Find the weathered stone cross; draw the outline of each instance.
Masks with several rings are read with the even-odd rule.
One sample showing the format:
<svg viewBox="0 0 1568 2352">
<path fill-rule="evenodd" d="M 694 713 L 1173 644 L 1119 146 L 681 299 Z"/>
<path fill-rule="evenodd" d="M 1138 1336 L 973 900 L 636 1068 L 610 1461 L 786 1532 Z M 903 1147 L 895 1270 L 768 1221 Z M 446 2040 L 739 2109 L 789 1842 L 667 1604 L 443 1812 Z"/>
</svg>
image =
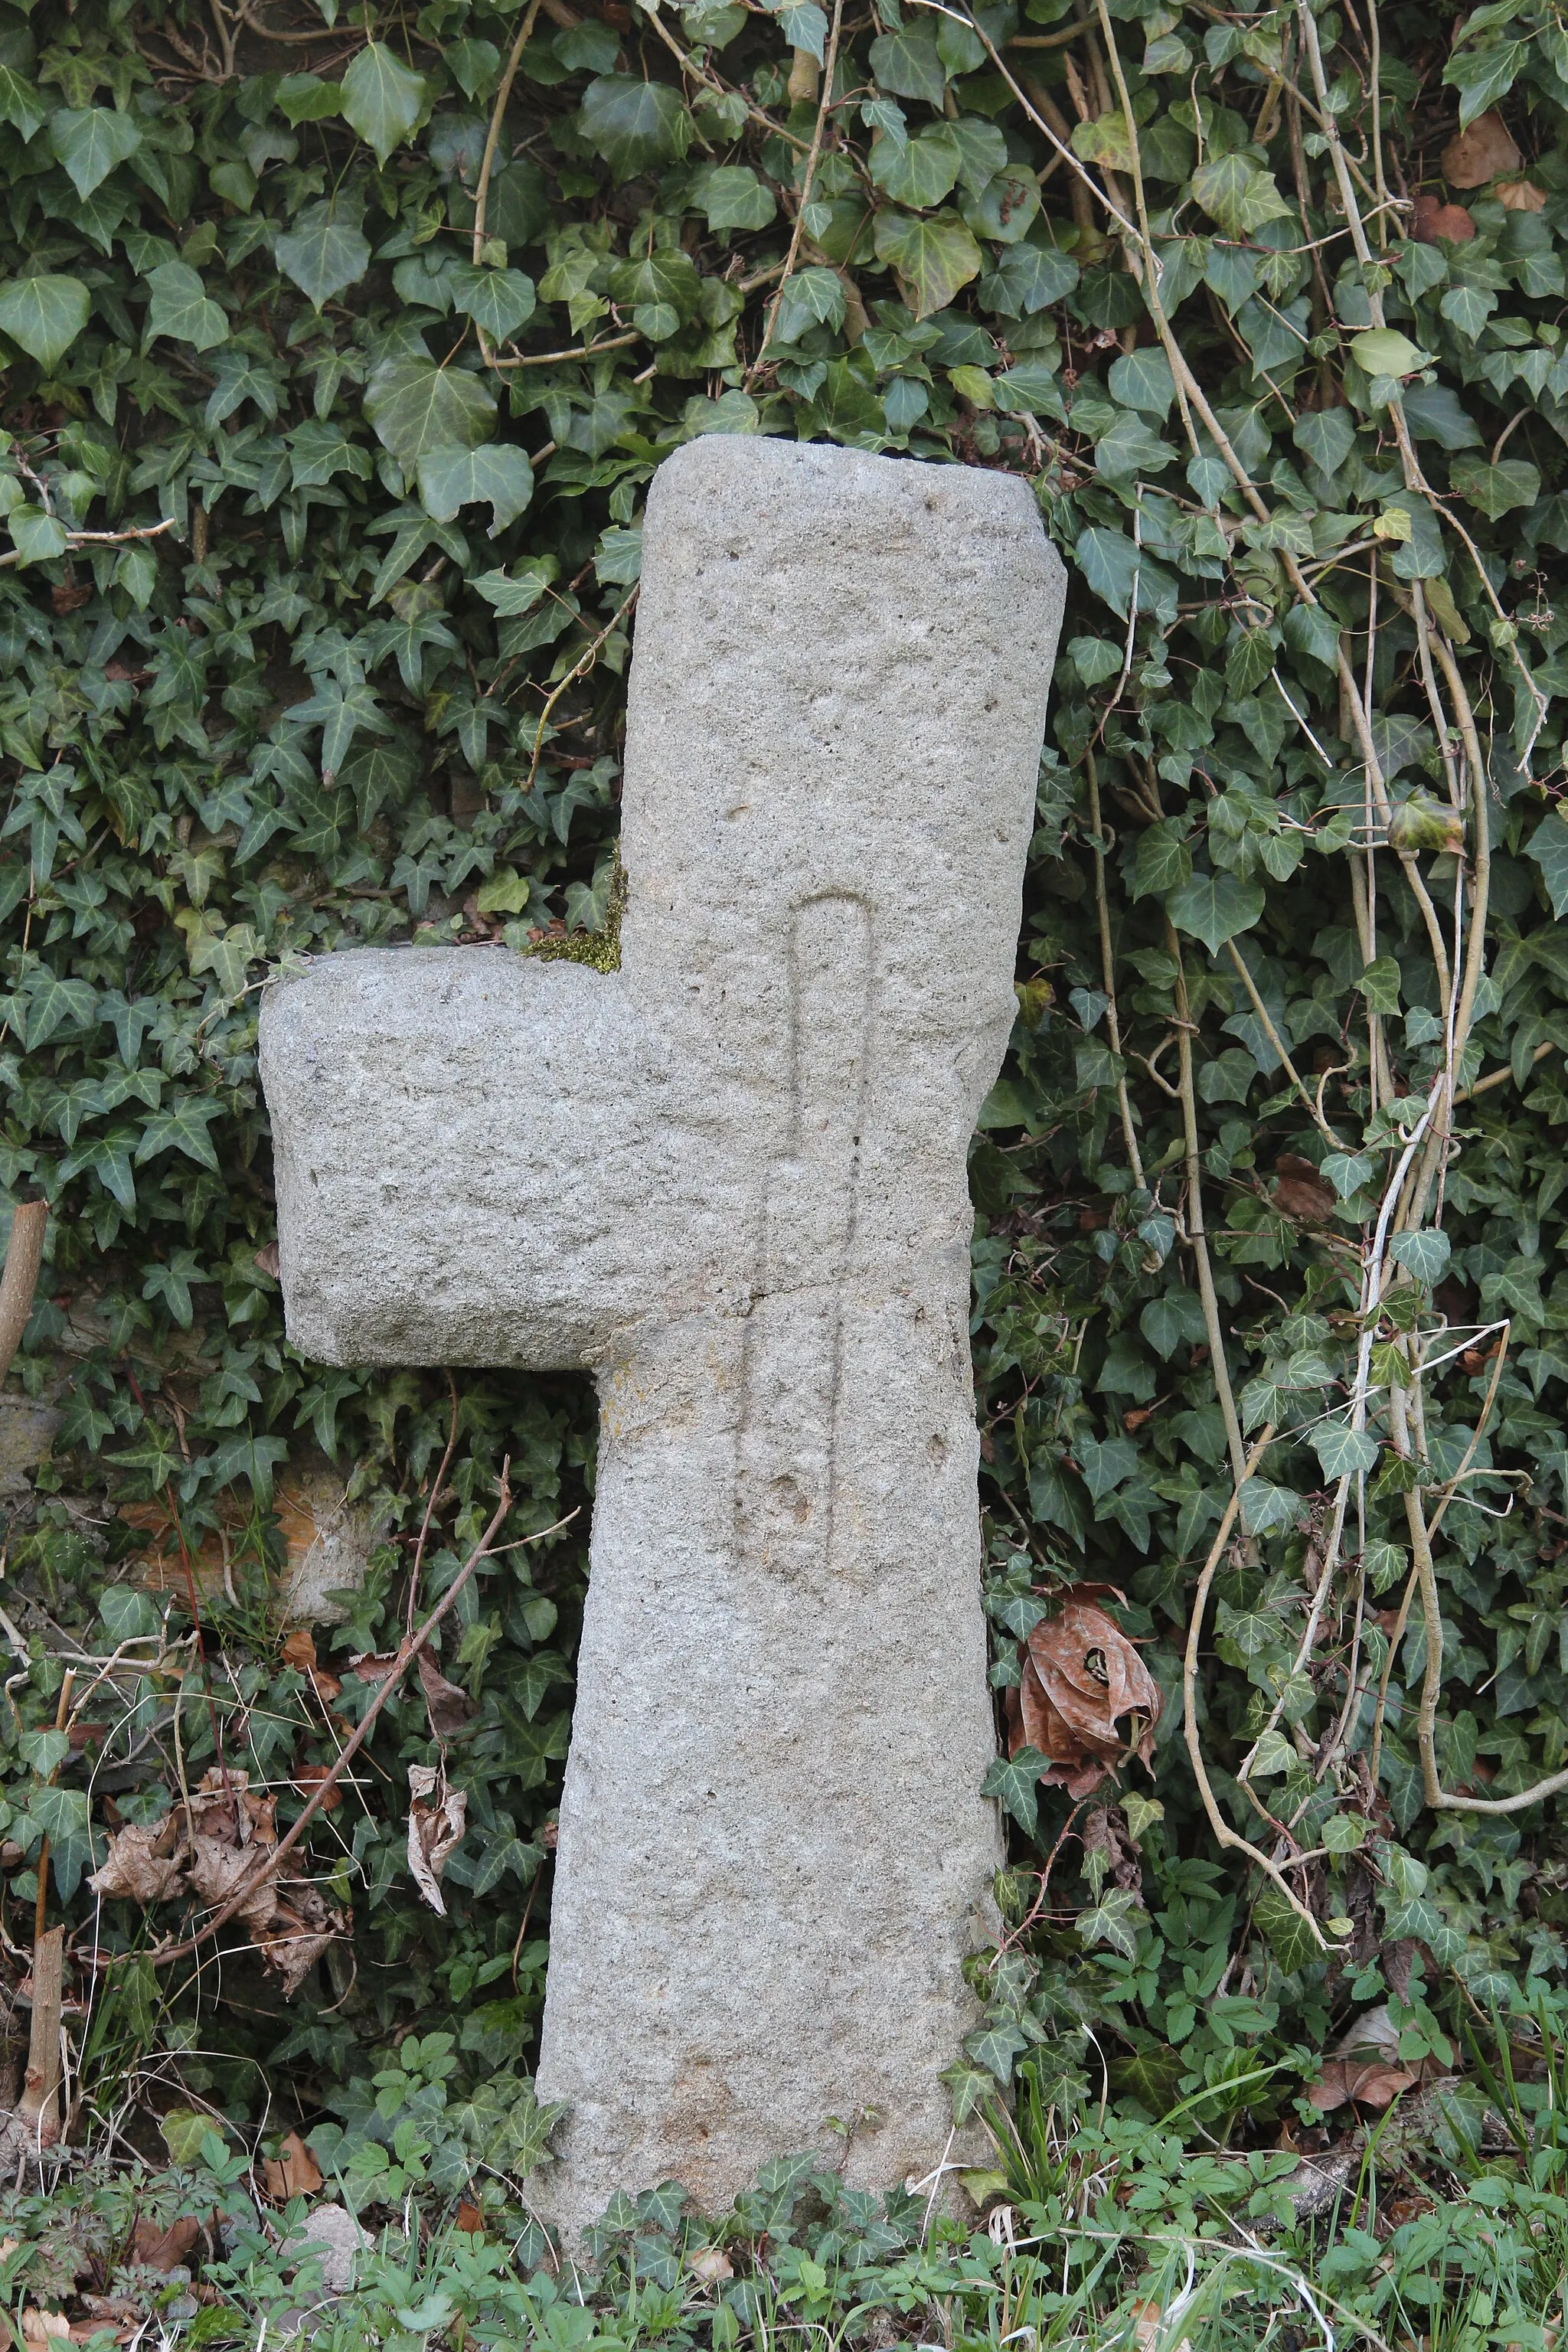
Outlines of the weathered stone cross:
<svg viewBox="0 0 1568 2352">
<path fill-rule="evenodd" d="M 1026 485 L 1014 478 L 773 440 L 703 437 L 668 460 L 649 494 L 625 769 L 623 856 L 630 884 L 618 974 L 473 949 L 332 955 L 268 998 L 261 1064 L 274 1129 L 282 1276 L 291 1339 L 329 1362 L 590 1367 L 599 1382 L 602 1437 L 576 1707 L 561 1816 L 539 2090 L 572 2103 L 542 2201 L 574 2234 L 621 2189 L 677 2178 L 710 2206 L 729 2199 L 770 2154 L 841 2145 L 828 2119 L 853 2126 L 847 2177 L 879 2187 L 942 2159 L 948 2107 L 939 2079 L 973 2020 L 960 1966 L 986 1910 L 999 1831 L 978 1789 L 994 1748 L 979 1586 L 977 1456 L 968 1336 L 967 1142 L 1009 1035 L 1020 895 L 1063 583 Z"/>
</svg>

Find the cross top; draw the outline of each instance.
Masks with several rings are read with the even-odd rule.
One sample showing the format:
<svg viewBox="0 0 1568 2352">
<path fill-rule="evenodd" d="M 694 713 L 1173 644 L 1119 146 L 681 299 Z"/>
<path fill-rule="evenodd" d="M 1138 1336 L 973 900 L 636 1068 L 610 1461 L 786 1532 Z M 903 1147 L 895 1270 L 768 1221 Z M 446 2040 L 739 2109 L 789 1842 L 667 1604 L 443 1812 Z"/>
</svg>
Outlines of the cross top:
<svg viewBox="0 0 1568 2352">
<path fill-rule="evenodd" d="M 562 1811 L 540 2091 L 573 2103 L 543 2198 L 574 2231 L 621 2189 L 674 2175 L 709 2201 L 734 2193 L 768 2153 L 822 2143 L 829 2117 L 863 2120 L 849 2166 L 878 2183 L 937 2160 L 945 2135 L 939 2082 L 968 2019 L 959 1967 L 999 1853 L 994 1818 L 975 1792 L 992 1748 L 979 1596 L 974 1436 L 967 1338 L 967 1140 L 1009 1034 L 1021 884 L 1063 582 L 1026 485 L 1011 478 L 777 441 L 708 436 L 676 452 L 651 487 L 626 736 L 622 850 L 630 888 L 616 974 L 487 950 L 363 950 L 324 959 L 268 999 L 262 1070 L 274 1126 L 282 1276 L 291 1339 L 328 1361 L 589 1366 L 600 1385 L 601 1453 L 576 1713 Z"/>
</svg>

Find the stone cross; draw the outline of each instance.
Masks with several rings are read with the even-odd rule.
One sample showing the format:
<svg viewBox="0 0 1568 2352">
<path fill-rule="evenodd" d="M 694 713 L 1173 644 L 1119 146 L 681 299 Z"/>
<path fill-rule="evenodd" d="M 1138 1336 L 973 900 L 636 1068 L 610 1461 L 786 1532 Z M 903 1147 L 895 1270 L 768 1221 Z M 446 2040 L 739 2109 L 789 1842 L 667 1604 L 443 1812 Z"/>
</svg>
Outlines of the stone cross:
<svg viewBox="0 0 1568 2352">
<path fill-rule="evenodd" d="M 679 449 L 651 485 L 626 749 L 622 850 L 629 886 L 618 973 L 479 948 L 337 953 L 268 994 L 260 1052 L 274 1133 L 281 1273 L 290 1339 L 328 1362 L 590 1368 L 599 1386 L 601 1442 L 574 1720 L 561 1809 L 539 2093 L 571 2104 L 539 2201 L 574 2236 L 611 2198 L 674 2177 L 709 2208 L 726 2202 L 772 2154 L 826 2148 L 862 2186 L 930 2173 L 948 2142 L 947 2068 L 975 2019 L 961 1967 L 985 1924 L 1000 1831 L 979 1786 L 994 1751 L 981 1602 L 965 1149 L 1009 1035 L 1021 892 L 1064 576 L 1019 478 L 783 441 L 710 436 Z"/>
</svg>

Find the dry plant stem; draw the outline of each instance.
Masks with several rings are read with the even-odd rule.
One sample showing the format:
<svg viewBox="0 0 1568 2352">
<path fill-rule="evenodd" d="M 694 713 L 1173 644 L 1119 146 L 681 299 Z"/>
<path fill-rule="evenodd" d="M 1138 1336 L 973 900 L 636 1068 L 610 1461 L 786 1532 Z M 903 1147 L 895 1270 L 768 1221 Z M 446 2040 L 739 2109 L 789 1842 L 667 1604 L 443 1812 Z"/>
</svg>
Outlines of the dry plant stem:
<svg viewBox="0 0 1568 2352">
<path fill-rule="evenodd" d="M 524 48 L 536 25 L 542 0 L 530 0 L 505 67 L 493 108 L 476 187 L 471 262 L 479 266 L 485 240 L 485 225 L 489 185 L 508 103 Z M 484 352 L 487 339 L 480 331 L 480 347 Z"/>
<path fill-rule="evenodd" d="M 642 339 L 636 330 L 595 343 L 550 352 L 491 356 L 487 353 L 487 362 L 493 370 L 501 371 L 597 357 L 600 353 L 626 347 Z M 553 451 L 555 445 L 552 443 L 540 451 L 529 453 L 531 465 L 536 465 Z"/>
<path fill-rule="evenodd" d="M 1227 943 L 1231 958 L 1267 1037 L 1279 1057 L 1288 1076 L 1324 1139 L 1334 1150 L 1343 1150 L 1342 1139 L 1327 1122 L 1295 1067 L 1258 990 L 1249 970 L 1234 939 Z"/>
<path fill-rule="evenodd" d="M 0 1381 L 7 1375 L 30 1318 L 39 1273 L 48 1217 L 47 1202 L 37 1201 L 19 1203 L 15 1210 L 0 1286 Z"/>
<path fill-rule="evenodd" d="M 1086 761 L 1094 844 L 1096 901 L 1104 986 L 1108 999 L 1107 1022 L 1112 1050 L 1121 1063 L 1122 1048 L 1114 983 L 1114 971 L 1105 873 L 1105 860 L 1097 766 L 1091 751 Z M 1122 1132 L 1135 1184 L 1143 1187 L 1144 1176 L 1125 1076 L 1122 1073 L 1117 1078 L 1117 1097 Z"/>
<path fill-rule="evenodd" d="M 442 1487 L 454 1453 L 458 1434 L 460 1405 L 455 1377 L 448 1369 L 448 1379 L 451 1400 L 451 1419 L 448 1439 L 425 1511 L 411 1567 L 405 1617 L 405 1633 L 411 1633 L 416 1608 L 425 1552 L 433 1517 L 440 1498 Z"/>
<path fill-rule="evenodd" d="M 60 2044 L 64 1984 L 64 1929 L 62 1926 L 39 1936 L 35 1942 L 32 1959 L 33 2000 L 26 2067 L 18 2115 L 38 2148 L 55 2144 L 60 2136 L 59 2093 L 64 2080 Z"/>
<path fill-rule="evenodd" d="M 1238 1487 L 1245 1475 L 1243 1442 L 1229 1378 L 1217 1297 L 1214 1286 L 1203 1220 L 1200 1159 L 1191 1042 L 1193 1034 L 1181 949 L 1174 929 L 1167 918 L 1167 946 L 1176 966 L 1175 1005 L 1177 1021 L 1178 1092 L 1183 1109 L 1185 1157 L 1187 1238 L 1193 1249 L 1210 1354 L 1211 1373 L 1223 1419 L 1234 1479 Z"/>
<path fill-rule="evenodd" d="M 366 1707 L 365 1712 L 289 1830 L 274 1848 L 268 1850 L 261 1868 L 240 1881 L 226 1900 L 194 1935 L 139 1956 L 159 1966 L 191 1956 L 211 1940 L 239 1907 L 276 1874 L 331 1794 L 429 1637 L 453 1606 L 485 1557 L 510 1507 L 510 1456 L 503 1462 L 498 1506 L 482 1537 L 426 1622 L 403 1642 L 393 1664 Z M 566 1527 L 578 1515 L 575 1510 L 530 1540 L 538 1542 Z M 99 1966 L 113 1966 L 112 1958 L 100 1959 Z"/>
<path fill-rule="evenodd" d="M 1209 1590 L 1237 1517 L 1243 1483 L 1252 1475 L 1274 1434 L 1272 1423 L 1266 1427 L 1243 1463 L 1198 1582 L 1189 1622 L 1183 1670 L 1184 1732 L 1188 1754 L 1211 1829 L 1219 1845 L 1243 1853 L 1270 1879 L 1309 1927 L 1321 1950 L 1331 1949 L 1312 1912 L 1291 1887 L 1279 1865 L 1224 1821 L 1204 1764 L 1195 1719 L 1197 1667 L 1200 1638 Z"/>
<path fill-rule="evenodd" d="M 545 734 L 551 714 L 567 690 L 591 668 L 600 650 L 637 600 L 637 589 L 634 587 L 609 621 L 595 638 L 575 665 L 557 685 L 547 698 L 541 711 L 526 790 L 531 790 L 544 746 Z"/>
<path fill-rule="evenodd" d="M 767 362 L 769 345 L 784 294 L 796 268 L 816 170 L 821 151 L 832 96 L 844 0 L 835 0 L 826 49 L 821 90 L 811 142 L 803 170 L 793 231 L 782 276 L 769 305 L 757 352 L 745 378 L 743 388 L 747 393 Z"/>
</svg>

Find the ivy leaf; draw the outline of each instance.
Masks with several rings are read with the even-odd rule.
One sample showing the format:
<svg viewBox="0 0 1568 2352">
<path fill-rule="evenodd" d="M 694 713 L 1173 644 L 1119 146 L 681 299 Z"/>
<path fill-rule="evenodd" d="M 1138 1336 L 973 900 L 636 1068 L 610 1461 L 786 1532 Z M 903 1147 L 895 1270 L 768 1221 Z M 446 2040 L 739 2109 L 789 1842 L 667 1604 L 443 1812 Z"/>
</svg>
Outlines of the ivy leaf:
<svg viewBox="0 0 1568 2352">
<path fill-rule="evenodd" d="M 143 1129 L 134 1157 L 137 1167 L 172 1148 L 216 1173 L 220 1166 L 207 1130 L 212 1120 L 221 1115 L 221 1105 L 212 1097 L 184 1095 L 169 1108 L 155 1113 Z"/>
<path fill-rule="evenodd" d="M 1012 1757 L 997 1757 L 989 1768 L 980 1790 L 984 1796 L 997 1798 L 1029 1836 L 1035 1835 L 1038 1815 L 1038 1776 L 1048 1768 L 1048 1759 L 1032 1746 L 1024 1746 Z"/>
<path fill-rule="evenodd" d="M 1289 209 L 1270 174 L 1248 162 L 1243 154 L 1233 152 L 1204 163 L 1193 175 L 1191 185 L 1194 199 L 1230 239 L 1242 240 L 1268 220 L 1288 215 Z"/>
<path fill-rule="evenodd" d="M 1227 873 L 1194 875 L 1171 896 L 1166 908 L 1176 928 L 1201 940 L 1211 954 L 1215 954 L 1226 941 L 1255 926 L 1263 914 L 1267 898 L 1261 885 Z"/>
<path fill-rule="evenodd" d="M 1568 908 L 1568 823 L 1554 810 L 1544 818 L 1525 847 L 1524 855 L 1538 865 L 1555 916 L 1561 919 Z"/>
<path fill-rule="evenodd" d="M 1351 354 L 1369 377 L 1384 376 L 1397 378 L 1407 375 L 1423 364 L 1423 355 L 1419 348 L 1396 330 L 1369 330 L 1354 336 L 1351 342 Z"/>
<path fill-rule="evenodd" d="M 678 91 L 667 84 L 623 76 L 604 76 L 590 83 L 584 96 L 576 124 L 586 142 L 608 163 L 617 181 L 625 181 L 659 163 L 679 160 L 685 155 L 695 128 Z"/>
<path fill-rule="evenodd" d="M 721 165 L 707 173 L 697 199 L 705 210 L 710 230 L 753 232 L 769 226 L 776 215 L 776 203 L 772 192 L 749 165 Z"/>
<path fill-rule="evenodd" d="M 907 288 L 917 320 L 948 305 L 961 288 L 978 275 L 984 258 L 973 234 L 954 215 L 941 213 L 923 217 L 890 210 L 879 214 L 872 236 L 878 258 L 891 264 Z"/>
<path fill-rule="evenodd" d="M 1376 1466 L 1380 1450 L 1376 1441 L 1365 1432 L 1352 1429 L 1347 1424 L 1331 1423 L 1311 1432 L 1311 1442 L 1325 1478 L 1331 1480 L 1368 1473 Z"/>
<path fill-rule="evenodd" d="M 365 391 L 364 414 L 384 446 L 406 467 L 413 468 L 420 457 L 435 450 L 471 449 L 486 439 L 495 421 L 495 396 L 479 378 L 453 365 L 439 366 L 429 360 L 398 353 L 384 359 L 372 370 Z"/>
<path fill-rule="evenodd" d="M 1493 522 L 1515 509 L 1534 506 L 1541 494 L 1541 477 L 1537 467 L 1526 460 L 1505 458 L 1489 465 L 1472 457 L 1459 457 L 1449 469 L 1452 490 L 1479 508 Z"/>
<path fill-rule="evenodd" d="M 351 61 L 341 84 L 342 112 L 351 128 L 373 148 L 383 169 L 395 150 L 407 140 L 424 115 L 427 89 L 423 78 L 408 69 L 386 45 L 373 40 Z"/>
<path fill-rule="evenodd" d="M 517 445 L 489 443 L 472 448 L 436 448 L 419 456 L 416 470 L 420 499 L 427 512 L 437 521 L 449 522 L 465 504 L 489 503 L 492 509 L 491 538 L 525 509 L 532 497 L 533 475 L 527 451 Z"/>
<path fill-rule="evenodd" d="M 88 288 L 74 277 L 38 273 L 10 281 L 0 293 L 0 328 L 41 366 L 48 367 L 64 355 L 87 324 L 90 299 Z"/>
<path fill-rule="evenodd" d="M 1401 1000 L 1402 972 L 1397 961 L 1393 956 L 1380 956 L 1363 969 L 1356 984 L 1371 1011 L 1385 1015 L 1396 1014 Z"/>
<path fill-rule="evenodd" d="M 938 205 L 949 194 L 958 179 L 963 157 L 957 142 L 944 123 L 900 143 L 885 138 L 871 149 L 870 177 L 897 203 L 922 210 Z"/>
<path fill-rule="evenodd" d="M 1489 45 L 1463 45 L 1444 68 L 1443 83 L 1458 90 L 1460 129 L 1462 132 L 1511 88 L 1529 55 L 1529 43 L 1517 39 Z"/>
<path fill-rule="evenodd" d="M 1287 1976 L 1322 1959 L 1322 1948 L 1311 1929 L 1276 1886 L 1268 1885 L 1259 1890 L 1253 1903 L 1253 1919 L 1262 1931 L 1279 1967 Z"/>
<path fill-rule="evenodd" d="M 1390 1255 L 1418 1282 L 1429 1287 L 1441 1280 L 1449 1260 L 1452 1246 L 1447 1234 L 1436 1230 L 1426 1229 L 1396 1234 L 1390 1244 Z"/>
<path fill-rule="evenodd" d="M 49 142 L 54 155 L 64 167 L 81 198 L 88 199 L 118 165 L 138 152 L 142 143 L 141 131 L 132 117 L 109 109 L 90 108 L 83 110 L 62 109 L 49 118 Z"/>
<path fill-rule="evenodd" d="M 934 41 L 924 32 L 917 29 L 886 34 L 872 42 L 869 52 L 870 68 L 880 89 L 894 95 L 921 100 L 939 108 L 942 103 L 946 84 L 945 72 Z"/>
<path fill-rule="evenodd" d="M 331 201 L 309 206 L 289 231 L 276 237 L 273 254 L 278 266 L 320 311 L 327 300 L 363 278 L 371 263 L 371 246 L 358 227 L 335 215 Z"/>
<path fill-rule="evenodd" d="M 501 341 L 517 331 L 533 314 L 536 300 L 534 282 L 521 272 L 510 268 L 490 269 L 462 263 L 448 267 L 445 276 L 457 309 L 468 316 L 496 341 Z"/>
<path fill-rule="evenodd" d="M 97 995 L 89 982 L 80 978 L 63 978 L 47 966 L 39 971 L 29 992 L 26 1042 L 29 1052 L 37 1049 L 68 1025 L 82 1029 L 91 1024 L 97 1008 Z"/>
<path fill-rule="evenodd" d="M 29 142 L 47 119 L 47 110 L 36 89 L 9 65 L 0 65 L 0 118 L 17 131 L 24 143 Z"/>
<path fill-rule="evenodd" d="M 229 321 L 222 308 L 207 297 L 200 273 L 182 260 L 163 263 L 152 270 L 148 278 L 152 298 L 145 322 L 144 341 L 149 343 L 161 335 L 188 344 L 200 352 L 228 340 Z"/>
<path fill-rule="evenodd" d="M 1113 1886 L 1106 1889 L 1097 1902 L 1079 1915 L 1076 1923 L 1077 1932 L 1087 1948 L 1104 1944 L 1131 1962 L 1138 1958 L 1138 1937 L 1134 1920 L 1144 1916 L 1141 1901 L 1131 1890 Z"/>
<path fill-rule="evenodd" d="M 1348 1200 L 1369 1181 L 1374 1171 L 1374 1163 L 1369 1156 L 1333 1151 L 1325 1155 L 1321 1164 L 1320 1172 L 1332 1187 L 1340 1201 Z"/>
<path fill-rule="evenodd" d="M 1300 1498 L 1295 1491 L 1269 1482 L 1255 1475 L 1245 1481 L 1241 1489 L 1241 1516 L 1244 1531 L 1248 1535 L 1262 1535 L 1276 1528 L 1289 1528 L 1294 1526 L 1300 1509 Z"/>
<path fill-rule="evenodd" d="M 1028 2047 L 1028 2037 L 1021 2027 L 1009 2019 L 1004 2018 L 988 2021 L 979 2030 L 966 2036 L 963 2046 L 969 2056 L 1005 2087 L 1011 2082 L 1015 2060 Z"/>
</svg>

